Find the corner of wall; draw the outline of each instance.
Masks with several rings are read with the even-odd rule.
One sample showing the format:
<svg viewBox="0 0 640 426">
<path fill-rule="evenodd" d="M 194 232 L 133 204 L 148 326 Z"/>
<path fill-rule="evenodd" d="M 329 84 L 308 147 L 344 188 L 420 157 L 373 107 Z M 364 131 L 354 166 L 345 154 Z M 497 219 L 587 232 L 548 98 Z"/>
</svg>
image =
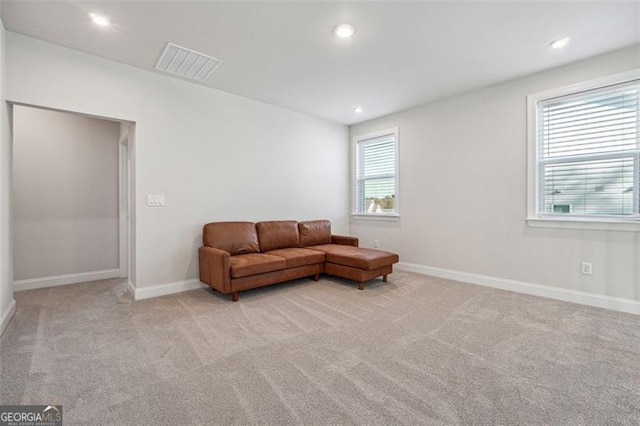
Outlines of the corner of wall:
<svg viewBox="0 0 640 426">
<path fill-rule="evenodd" d="M 5 54 L 5 45 L 6 33 L 4 25 L 0 17 L 0 202 L 0 330 L 0 334 L 6 327 L 15 312 L 15 301 L 13 297 L 12 273 L 11 226 L 11 177 L 12 149 L 10 123 L 11 108 L 6 105 L 5 97 L 6 91 L 5 85 L 6 77 Z"/>
</svg>

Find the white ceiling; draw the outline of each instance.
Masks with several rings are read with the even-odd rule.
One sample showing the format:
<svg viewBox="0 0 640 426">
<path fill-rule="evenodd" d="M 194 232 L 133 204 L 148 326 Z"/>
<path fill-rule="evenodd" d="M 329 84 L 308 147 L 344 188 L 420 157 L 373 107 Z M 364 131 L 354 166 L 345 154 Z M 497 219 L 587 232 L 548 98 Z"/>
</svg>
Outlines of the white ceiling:
<svg viewBox="0 0 640 426">
<path fill-rule="evenodd" d="M 5 26 L 9 30 L 152 71 L 167 41 L 216 57 L 224 61 L 203 84 L 215 88 L 342 123 L 353 124 L 437 99 L 557 66 L 640 42 L 640 2 L 504 2 L 349 2 L 304 2 L 120 1 L 45 1 L 3 0 L 1 13 Z M 332 34 L 333 26 L 345 21 L 358 28 L 352 39 L 339 39 Z M 99 28 L 86 15 L 90 12 L 102 13 L 111 19 L 112 27 Z M 549 49 L 548 43 L 563 36 L 572 36 L 571 44 L 562 50 Z M 360 104 L 365 112 L 357 115 L 352 108 Z"/>
</svg>

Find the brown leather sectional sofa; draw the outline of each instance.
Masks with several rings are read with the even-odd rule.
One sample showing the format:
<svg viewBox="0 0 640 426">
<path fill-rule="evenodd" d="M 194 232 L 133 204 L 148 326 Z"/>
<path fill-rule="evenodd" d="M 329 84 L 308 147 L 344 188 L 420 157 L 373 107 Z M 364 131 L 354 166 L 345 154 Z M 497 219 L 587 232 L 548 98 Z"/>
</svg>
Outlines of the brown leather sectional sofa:
<svg viewBox="0 0 640 426">
<path fill-rule="evenodd" d="M 392 265 L 399 261 L 398 255 L 389 252 L 358 247 L 358 238 L 332 235 L 330 221 L 324 220 L 299 222 L 291 221 L 239 222 L 215 222 L 206 224 L 203 229 L 203 246 L 199 250 L 199 262 L 200 280 L 216 290 L 226 294 L 232 294 L 233 301 L 238 301 L 238 292 L 249 289 L 312 275 L 317 282 L 320 272 L 358 281 L 360 290 L 364 289 L 364 282 L 381 275 L 386 283 L 388 274 L 392 273 Z"/>
</svg>

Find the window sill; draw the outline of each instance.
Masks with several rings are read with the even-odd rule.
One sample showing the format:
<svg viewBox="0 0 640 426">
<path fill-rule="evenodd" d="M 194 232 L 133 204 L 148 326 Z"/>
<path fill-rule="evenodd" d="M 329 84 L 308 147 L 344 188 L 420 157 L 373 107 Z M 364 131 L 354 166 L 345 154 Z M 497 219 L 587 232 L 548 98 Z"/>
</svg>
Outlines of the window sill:
<svg viewBox="0 0 640 426">
<path fill-rule="evenodd" d="M 399 221 L 400 217 L 398 214 L 370 214 L 356 213 L 352 213 L 351 217 L 355 220 L 363 220 L 386 221 Z"/>
<path fill-rule="evenodd" d="M 554 216 L 552 217 L 531 217 L 525 218 L 529 227 L 538 228 L 572 229 L 589 230 L 614 231 L 621 231 L 640 232 L 640 221 L 636 220 L 625 220 L 589 218 L 566 218 Z"/>
</svg>

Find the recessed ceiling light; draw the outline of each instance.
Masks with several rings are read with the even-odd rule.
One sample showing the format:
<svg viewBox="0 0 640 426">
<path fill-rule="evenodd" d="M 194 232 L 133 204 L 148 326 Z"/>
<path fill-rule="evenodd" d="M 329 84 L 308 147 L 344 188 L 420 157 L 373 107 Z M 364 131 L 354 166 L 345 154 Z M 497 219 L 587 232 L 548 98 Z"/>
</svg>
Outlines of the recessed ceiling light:
<svg viewBox="0 0 640 426">
<path fill-rule="evenodd" d="M 101 15 L 94 13 L 90 13 L 89 15 L 92 21 L 96 24 L 100 26 L 106 27 L 110 25 L 110 20 L 105 17 Z"/>
<path fill-rule="evenodd" d="M 336 26 L 334 30 L 334 34 L 339 37 L 342 38 L 346 38 L 350 37 L 354 34 L 356 30 L 354 26 L 350 24 L 341 24 L 337 26 Z"/>
<path fill-rule="evenodd" d="M 362 113 L 363 111 L 362 107 L 358 106 L 354 107 L 354 112 L 358 114 Z"/>
<path fill-rule="evenodd" d="M 564 37 L 566 38 L 557 39 L 550 43 L 550 46 L 555 49 L 559 49 L 566 46 L 570 41 L 571 39 L 568 37 Z"/>
</svg>

